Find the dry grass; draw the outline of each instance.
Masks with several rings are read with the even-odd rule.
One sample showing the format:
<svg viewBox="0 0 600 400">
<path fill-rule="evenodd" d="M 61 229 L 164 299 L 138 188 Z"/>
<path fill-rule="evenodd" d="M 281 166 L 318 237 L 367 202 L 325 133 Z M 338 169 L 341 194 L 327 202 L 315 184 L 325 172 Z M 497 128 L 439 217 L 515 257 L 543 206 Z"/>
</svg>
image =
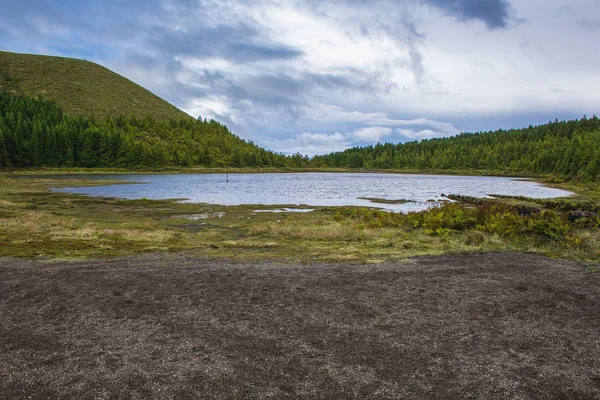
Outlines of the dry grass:
<svg viewBox="0 0 600 400">
<path fill-rule="evenodd" d="M 353 226 L 333 221 L 316 225 L 307 225 L 301 220 L 295 219 L 291 221 L 287 220 L 272 221 L 265 224 L 260 224 L 250 227 L 248 234 L 252 236 L 279 238 L 310 239 L 311 240 L 334 240 L 339 239 L 354 240 L 361 237 L 361 232 L 357 231 Z"/>
<path fill-rule="evenodd" d="M 162 229 L 150 230 L 128 229 L 104 229 L 98 231 L 98 235 L 110 235 L 119 237 L 128 240 L 139 241 L 164 242 L 172 240 L 175 238 L 176 234 L 175 232 Z"/>
<path fill-rule="evenodd" d="M 15 203 L 8 201 L 4 200 L 0 200 L 0 208 L 8 208 L 17 207 L 19 206 Z"/>
</svg>

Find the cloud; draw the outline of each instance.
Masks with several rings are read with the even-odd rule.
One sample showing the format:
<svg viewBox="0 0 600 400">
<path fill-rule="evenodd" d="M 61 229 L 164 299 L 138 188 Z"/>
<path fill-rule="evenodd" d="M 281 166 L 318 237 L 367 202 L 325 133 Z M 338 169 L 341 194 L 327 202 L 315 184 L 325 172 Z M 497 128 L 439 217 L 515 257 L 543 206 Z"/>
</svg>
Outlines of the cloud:
<svg viewBox="0 0 600 400">
<path fill-rule="evenodd" d="M 463 21 L 474 20 L 481 20 L 488 28 L 493 29 L 506 28 L 510 19 L 510 3 L 506 0 L 420 0 L 424 3 L 438 8 Z"/>
<path fill-rule="evenodd" d="M 600 20 L 598 20 L 587 18 L 581 18 L 576 21 L 585 31 L 589 32 L 600 31 Z"/>
<path fill-rule="evenodd" d="M 382 0 L 332 0 L 324 2 L 336 4 L 345 3 L 353 7 L 358 7 L 365 10 L 370 7 L 381 7 L 388 12 L 394 14 L 394 10 L 406 6 L 420 4 L 436 8 L 461 21 L 480 20 L 490 29 L 506 28 L 511 18 L 511 5 L 508 0 L 403 0 L 398 1 Z M 320 0 L 310 2 L 313 7 L 317 4 L 321 4 L 325 1 Z"/>
<path fill-rule="evenodd" d="M 367 113 L 356 110 L 352 111 L 347 111 L 337 106 L 330 106 L 321 104 L 311 107 L 305 112 L 313 118 L 320 121 L 329 121 L 338 122 L 347 121 L 369 125 L 396 126 L 420 126 L 424 125 L 433 127 L 440 131 L 447 131 L 445 132 L 455 131 L 454 127 L 451 123 L 438 121 L 426 118 L 404 119 L 391 118 L 387 113 L 379 112 L 375 112 Z"/>
<path fill-rule="evenodd" d="M 201 26 L 175 29 L 169 27 L 157 26 L 151 28 L 149 32 L 152 44 L 157 50 L 164 51 L 177 55 L 193 55 L 196 59 L 219 58 L 237 63 L 244 63 L 282 59 L 293 59 L 303 55 L 300 51 L 267 39 L 257 29 L 246 24 L 242 23 L 235 25 L 225 25 L 207 26 L 203 24 Z"/>
<path fill-rule="evenodd" d="M 371 142 L 380 142 L 381 137 L 390 135 L 392 133 L 392 129 L 388 127 L 374 126 L 372 127 L 368 127 L 360 129 L 354 132 L 354 138 L 360 141 Z"/>
<path fill-rule="evenodd" d="M 458 130 L 454 129 L 442 130 L 442 131 L 430 129 L 417 130 L 411 129 L 396 129 L 396 133 L 401 134 L 401 142 L 412 140 L 419 140 L 435 138 L 447 137 L 456 135 L 460 133 Z"/>
<path fill-rule="evenodd" d="M 290 138 L 280 139 L 269 137 L 259 137 L 255 139 L 257 143 L 279 152 L 287 154 L 299 153 L 311 156 L 341 151 L 351 147 L 371 145 L 381 142 L 383 137 L 389 138 L 396 142 L 401 142 L 456 135 L 460 132 L 450 124 L 432 121 L 428 124 L 421 120 L 420 126 L 434 125 L 443 128 L 439 130 L 429 129 L 414 130 L 410 129 L 394 129 L 382 126 L 368 126 L 344 133 L 336 132 L 332 134 L 303 132 Z"/>
<path fill-rule="evenodd" d="M 347 137 L 337 132 L 333 134 L 309 133 L 304 132 L 291 138 L 284 139 L 264 138 L 257 138 L 259 142 L 268 145 L 270 149 L 287 154 L 292 154 L 299 153 L 308 155 L 325 154 L 332 152 L 341 151 L 352 146 Z"/>
</svg>

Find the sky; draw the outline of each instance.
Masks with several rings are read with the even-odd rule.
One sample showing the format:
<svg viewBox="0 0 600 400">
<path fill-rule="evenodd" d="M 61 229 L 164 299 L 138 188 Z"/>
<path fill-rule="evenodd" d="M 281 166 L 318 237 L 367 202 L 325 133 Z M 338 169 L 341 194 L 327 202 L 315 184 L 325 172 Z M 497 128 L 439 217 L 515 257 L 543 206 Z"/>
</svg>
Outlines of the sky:
<svg viewBox="0 0 600 400">
<path fill-rule="evenodd" d="M 382 142 L 402 142 L 479 131 L 514 128 L 600 114 L 600 0 L 222 0 L 52 0 L 0 0 L 0 50 L 81 58 L 103 65 L 148 89 L 193 116 L 223 121 L 236 135 L 276 152 L 314 155 Z"/>
</svg>

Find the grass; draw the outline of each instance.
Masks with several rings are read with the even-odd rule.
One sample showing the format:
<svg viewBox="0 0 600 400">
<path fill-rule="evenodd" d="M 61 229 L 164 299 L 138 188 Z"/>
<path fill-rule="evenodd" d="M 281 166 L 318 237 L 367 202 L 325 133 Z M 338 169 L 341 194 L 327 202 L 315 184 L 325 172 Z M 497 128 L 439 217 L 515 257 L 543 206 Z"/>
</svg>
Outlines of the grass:
<svg viewBox="0 0 600 400">
<path fill-rule="evenodd" d="M 94 115 L 98 117 L 124 115 L 140 117 L 151 116 L 158 119 L 163 119 L 187 117 L 185 113 L 137 84 L 95 63 L 83 60 L 59 57 L 13 53 L 0 51 L 0 90 L 53 100 L 69 115 Z"/>
<path fill-rule="evenodd" d="M 592 201 L 600 205 L 600 183 L 587 184 L 583 184 L 575 182 L 564 182 L 562 183 L 547 183 L 545 185 L 557 188 L 573 192 L 576 195 L 572 197 L 574 200 L 587 201 Z"/>
<path fill-rule="evenodd" d="M 366 200 L 367 200 L 374 203 L 385 204 L 405 204 L 411 202 L 411 200 L 403 199 L 386 199 L 382 198 L 366 197 L 359 197 L 359 199 Z"/>
<path fill-rule="evenodd" d="M 82 179 L 66 181 L 51 177 L 0 175 L 0 256 L 62 258 L 107 257 L 135 253 L 162 251 L 189 251 L 203 257 L 245 260 L 328 261 L 357 261 L 371 263 L 428 254 L 501 251 L 508 250 L 540 253 L 552 256 L 591 260 L 600 260 L 600 240 L 598 229 L 574 224 L 563 237 L 543 235 L 549 228 L 535 220 L 526 234 L 508 234 L 511 218 L 486 221 L 487 228 L 461 222 L 461 218 L 469 222 L 468 209 L 436 214 L 405 216 L 358 208 L 333 208 L 317 207 L 311 213 L 253 213 L 257 209 L 281 208 L 264 206 L 226 206 L 181 203 L 167 200 L 129 200 L 87 197 L 49 191 L 53 187 L 83 185 L 101 185 L 109 182 Z"/>
</svg>

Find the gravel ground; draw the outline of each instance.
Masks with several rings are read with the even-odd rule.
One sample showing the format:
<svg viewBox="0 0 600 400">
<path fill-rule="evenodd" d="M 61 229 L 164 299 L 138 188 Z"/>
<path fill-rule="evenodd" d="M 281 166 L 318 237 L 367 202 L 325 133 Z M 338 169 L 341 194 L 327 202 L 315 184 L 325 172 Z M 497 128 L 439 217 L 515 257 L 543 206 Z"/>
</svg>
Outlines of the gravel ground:
<svg viewBox="0 0 600 400">
<path fill-rule="evenodd" d="M 0 399 L 34 398 L 45 399 L 259 398 L 338 399 L 350 398 L 479 399 L 600 399 L 600 274 L 579 263 L 525 254 L 503 253 L 423 257 L 379 265 L 325 264 L 235 263 L 203 260 L 184 254 L 154 254 L 137 257 L 66 263 L 0 259 Z"/>
</svg>

